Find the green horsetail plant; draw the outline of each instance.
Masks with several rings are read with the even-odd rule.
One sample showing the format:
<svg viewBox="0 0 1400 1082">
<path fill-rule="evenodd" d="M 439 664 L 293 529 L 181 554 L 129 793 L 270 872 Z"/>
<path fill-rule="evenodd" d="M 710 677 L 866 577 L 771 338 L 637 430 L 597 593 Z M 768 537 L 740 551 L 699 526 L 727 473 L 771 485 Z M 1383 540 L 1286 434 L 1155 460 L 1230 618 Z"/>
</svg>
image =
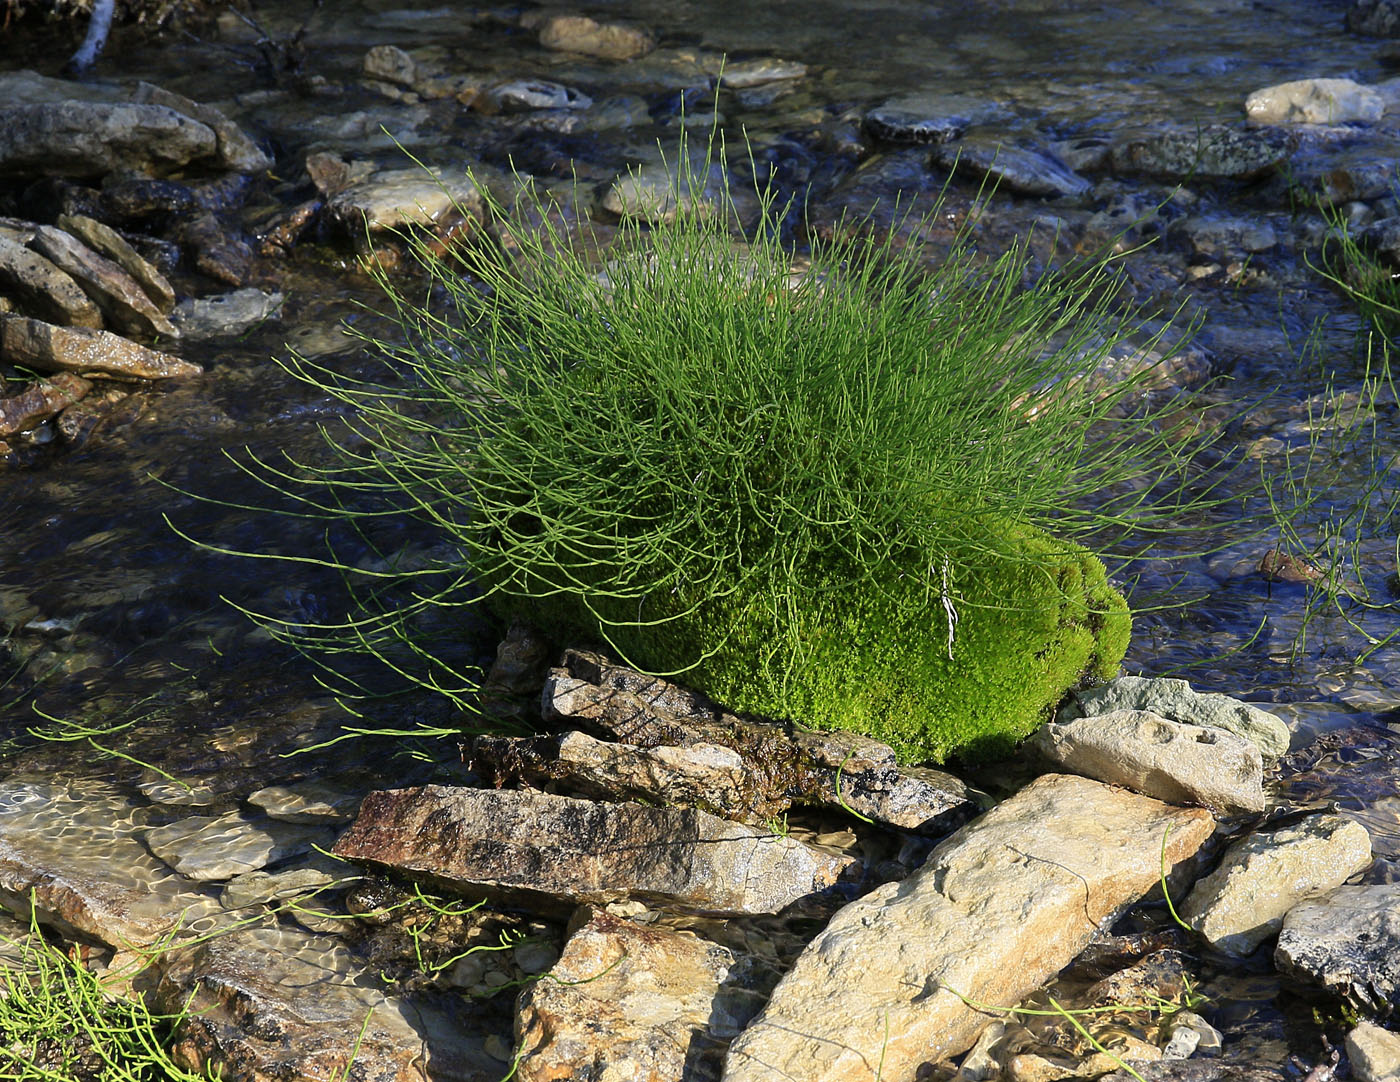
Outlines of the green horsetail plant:
<svg viewBox="0 0 1400 1082">
<path fill-rule="evenodd" d="M 941 252 L 852 229 L 796 258 L 779 240 L 785 207 L 759 191 L 757 225 L 746 243 L 731 234 L 734 200 L 681 202 L 673 219 L 649 226 L 625 220 L 609 234 L 491 206 L 507 246 L 483 238 L 445 258 L 416 243 L 421 282 L 382 281 L 395 334 L 367 341 L 403 378 L 353 382 L 294 354 L 289 369 L 354 408 L 350 420 L 324 430 L 332 465 L 259 463 L 261 476 L 337 529 L 349 524 L 370 542 L 386 516 L 411 516 L 438 546 L 408 561 L 307 555 L 344 573 L 355 607 L 343 624 L 261 619 L 335 672 L 346 655 L 375 655 L 405 677 L 472 708 L 480 676 L 455 658 L 450 643 L 473 610 L 533 622 L 557 638 L 600 642 L 629 665 L 680 678 L 733 708 L 820 726 L 859 729 L 888 741 L 908 760 L 1000 752 L 1037 725 L 1071 687 L 1115 674 L 1130 634 L 1127 607 L 1090 550 L 1181 528 L 1186 515 L 1218 501 L 1202 456 L 1213 440 L 1177 405 L 1147 405 L 1152 373 L 1120 378 L 1106 362 L 1113 347 L 1141 325 L 1127 317 L 1110 261 L 1032 276 L 1024 247 L 983 259 L 964 232 Z"/>
</svg>

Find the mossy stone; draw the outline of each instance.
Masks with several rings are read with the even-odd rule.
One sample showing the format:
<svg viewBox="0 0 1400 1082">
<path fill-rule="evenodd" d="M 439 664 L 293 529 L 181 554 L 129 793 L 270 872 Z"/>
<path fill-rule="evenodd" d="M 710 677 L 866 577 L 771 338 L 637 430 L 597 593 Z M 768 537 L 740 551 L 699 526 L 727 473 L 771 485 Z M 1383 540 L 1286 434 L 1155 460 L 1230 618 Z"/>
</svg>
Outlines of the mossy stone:
<svg viewBox="0 0 1400 1082">
<path fill-rule="evenodd" d="M 868 569 L 828 568 L 811 573 L 803 603 L 781 603 L 758 582 L 687 612 L 684 590 L 668 594 L 663 605 L 649 599 L 626 614 L 592 602 L 608 624 L 608 632 L 580 597 L 557 594 L 546 601 L 496 595 L 503 615 L 533 619 L 592 639 L 605 638 L 629 663 L 658 674 L 686 670 L 677 678 L 732 709 L 820 728 L 856 730 L 890 744 L 904 762 L 941 761 L 955 753 L 967 759 L 995 759 L 1040 725 L 1071 689 L 1115 676 L 1130 637 L 1131 618 L 1123 597 L 1108 583 L 1103 563 L 1084 547 L 1058 540 L 1031 526 L 1004 524 L 993 536 L 969 542 L 962 553 L 908 555 Z M 945 556 L 950 571 L 948 597 L 956 616 L 951 649 L 942 578 Z M 626 626 L 626 620 L 652 621 L 672 617 L 646 626 Z"/>
</svg>

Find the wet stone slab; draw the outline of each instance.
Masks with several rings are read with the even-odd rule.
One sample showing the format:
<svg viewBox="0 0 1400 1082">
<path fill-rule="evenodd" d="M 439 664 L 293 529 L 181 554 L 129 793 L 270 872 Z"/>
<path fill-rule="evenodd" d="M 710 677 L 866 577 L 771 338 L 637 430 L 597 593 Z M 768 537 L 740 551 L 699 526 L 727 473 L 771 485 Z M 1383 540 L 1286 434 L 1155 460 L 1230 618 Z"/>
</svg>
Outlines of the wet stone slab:
<svg viewBox="0 0 1400 1082">
<path fill-rule="evenodd" d="M 856 875 L 856 862 L 765 831 L 760 832 L 700 811 L 593 802 L 538 793 L 481 790 L 431 785 L 408 789 L 375 792 L 366 797 L 356 821 L 334 846 L 334 855 L 427 880 L 445 889 L 519 900 L 557 909 L 580 902 L 605 903 L 634 896 L 713 915 L 775 913 L 794 903 L 825 894 L 844 877 Z"/>
<path fill-rule="evenodd" d="M 194 816 L 146 831 L 144 840 L 153 853 L 187 878 L 200 881 L 225 880 L 260 869 L 270 863 L 308 852 L 314 844 L 328 845 L 332 837 L 329 830 L 313 825 L 282 822 L 268 818 L 251 819 L 236 812 L 220 816 Z"/>
</svg>

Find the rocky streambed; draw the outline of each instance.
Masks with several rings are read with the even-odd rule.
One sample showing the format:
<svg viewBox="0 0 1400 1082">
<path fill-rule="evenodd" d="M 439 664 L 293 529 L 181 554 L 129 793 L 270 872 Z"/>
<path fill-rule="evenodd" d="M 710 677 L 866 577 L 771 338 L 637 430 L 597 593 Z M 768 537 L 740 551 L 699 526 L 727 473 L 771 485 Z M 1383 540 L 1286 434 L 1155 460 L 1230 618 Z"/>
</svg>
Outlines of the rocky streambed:
<svg viewBox="0 0 1400 1082">
<path fill-rule="evenodd" d="M 239 560 L 222 551 L 315 552 L 322 525 L 252 511 L 276 500 L 238 468 L 244 453 L 310 459 L 340 410 L 268 361 L 288 348 L 349 376 L 378 369 L 357 334 L 388 334 L 366 266 L 403 273 L 391 229 L 413 223 L 442 244 L 511 241 L 482 209 L 481 190 L 515 203 L 525 175 L 562 224 L 664 218 L 679 201 L 713 199 L 726 177 L 712 160 L 680 187 L 663 160 L 683 129 L 745 131 L 754 153 L 731 165 L 739 190 L 755 178 L 799 199 L 793 239 L 935 199 L 992 254 L 1028 236 L 1037 261 L 1117 243 L 1131 296 L 1202 320 L 1196 338 L 1127 341 L 1111 355 L 1104 377 L 1149 369 L 1163 388 L 1206 385 L 1210 420 L 1265 469 L 1360 399 L 1362 318 L 1316 271 L 1333 207 L 1380 258 L 1394 258 L 1399 121 L 1386 4 L 913 6 L 866 11 L 633 4 L 623 11 L 363 5 L 230 13 L 164 41 L 119 34 L 91 82 L 61 80 L 62 29 L 16 24 L 0 65 L 0 537 L 0 687 L 6 755 L 0 793 L 0 898 L 164 1006 L 198 1005 L 175 1039 L 187 1062 L 223 1061 L 232 1078 L 332 1079 L 353 1055 L 352 1078 L 940 1078 L 1046 1080 L 1133 1071 L 1154 1078 L 1393 1076 L 1400 807 L 1393 651 L 1351 660 L 1395 628 L 1390 605 L 1312 617 L 1296 651 L 1311 567 L 1270 557 L 1271 538 L 1231 540 L 1227 513 L 1218 554 L 1178 559 L 1168 538 L 1130 586 L 1138 604 L 1166 593 L 1168 606 L 1140 617 L 1128 671 L 1151 677 L 1192 661 L 1197 688 L 1126 678 L 1069 706 L 1015 761 L 979 772 L 900 768 L 881 744 L 756 724 L 579 647 L 483 626 L 462 628 L 465 659 L 494 667 L 488 711 L 540 735 L 470 734 L 440 705 L 408 698 L 363 726 L 403 733 L 333 742 L 359 725 L 315 679 L 317 673 L 222 600 L 311 626 L 336 612 L 338 583 L 315 569 Z M 1394 572 L 1393 539 L 1374 538 L 1356 553 L 1375 582 Z M 1394 399 L 1366 398 L 1378 444 L 1394 438 Z M 1364 472 L 1346 457 L 1327 465 L 1340 502 Z M 1186 931 L 1152 895 L 1164 865 Z M 1098 1046 L 1048 1006 L 1076 1007 Z"/>
</svg>

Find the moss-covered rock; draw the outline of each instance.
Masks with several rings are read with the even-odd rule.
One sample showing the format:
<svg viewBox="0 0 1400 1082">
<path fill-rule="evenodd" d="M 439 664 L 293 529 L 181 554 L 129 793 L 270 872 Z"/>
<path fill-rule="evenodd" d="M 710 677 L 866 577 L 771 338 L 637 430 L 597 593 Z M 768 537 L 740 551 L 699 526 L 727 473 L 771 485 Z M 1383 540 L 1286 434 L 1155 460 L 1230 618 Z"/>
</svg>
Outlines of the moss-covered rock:
<svg viewBox="0 0 1400 1082">
<path fill-rule="evenodd" d="M 578 596 L 557 595 L 547 601 L 497 597 L 503 615 L 534 620 L 592 639 L 603 637 L 631 663 L 659 674 L 687 670 L 678 678 L 730 708 L 816 727 L 860 731 L 892 745 L 904 761 L 942 760 L 954 753 L 978 760 L 1003 754 L 1045 720 L 1070 689 L 1114 676 L 1129 641 L 1131 622 L 1125 600 L 1107 581 L 1103 562 L 1081 546 L 1064 543 L 1031 526 L 1005 524 L 946 556 L 948 592 L 944 594 L 944 554 L 912 555 L 866 570 L 829 568 L 811 573 L 804 603 L 779 605 L 759 581 L 688 612 L 683 590 L 625 615 L 602 604 L 609 631 Z M 643 626 L 622 627 L 627 619 L 643 621 Z"/>
</svg>

